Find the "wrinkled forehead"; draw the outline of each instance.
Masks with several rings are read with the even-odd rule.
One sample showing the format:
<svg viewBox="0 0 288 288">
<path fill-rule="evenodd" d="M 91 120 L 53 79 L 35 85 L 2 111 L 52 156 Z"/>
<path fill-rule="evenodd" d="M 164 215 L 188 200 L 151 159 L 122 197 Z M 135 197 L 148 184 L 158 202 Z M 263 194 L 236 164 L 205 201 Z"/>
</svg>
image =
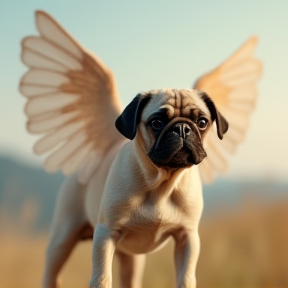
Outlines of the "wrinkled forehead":
<svg viewBox="0 0 288 288">
<path fill-rule="evenodd" d="M 144 109 L 142 115 L 142 120 L 147 120 L 151 115 L 160 111 L 164 109 L 166 110 L 169 118 L 182 117 L 190 117 L 194 110 L 199 110 L 205 114 L 210 117 L 210 112 L 203 100 L 199 96 L 196 90 L 176 89 L 165 89 L 161 90 L 153 90 L 146 93 L 152 96 L 150 101 Z"/>
</svg>

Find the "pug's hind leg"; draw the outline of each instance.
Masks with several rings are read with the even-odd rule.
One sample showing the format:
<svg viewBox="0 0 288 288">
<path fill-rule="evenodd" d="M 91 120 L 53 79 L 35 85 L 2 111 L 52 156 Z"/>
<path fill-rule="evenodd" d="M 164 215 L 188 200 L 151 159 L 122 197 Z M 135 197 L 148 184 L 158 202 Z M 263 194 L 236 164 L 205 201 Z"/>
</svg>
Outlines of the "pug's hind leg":
<svg viewBox="0 0 288 288">
<path fill-rule="evenodd" d="M 71 226 L 69 227 L 67 226 L 62 228 L 61 233 L 57 234 L 61 231 L 53 230 L 57 233 L 53 233 L 48 246 L 46 253 L 46 263 L 44 277 L 44 281 L 43 288 L 56 288 L 57 286 L 56 282 L 57 276 L 64 263 L 70 254 L 73 248 L 76 244 L 78 240 L 78 236 L 73 230 Z"/>
<path fill-rule="evenodd" d="M 82 206 L 83 190 L 77 180 L 71 177 L 64 182 L 59 192 L 52 223 L 50 239 L 46 253 L 46 261 L 43 286 L 45 288 L 56 288 L 57 286 L 56 279 L 57 281 L 57 275 L 76 244 L 81 238 L 85 237 L 86 231 L 85 227 L 87 222 L 83 214 Z"/>
<path fill-rule="evenodd" d="M 133 255 L 129 255 L 119 251 L 116 251 L 116 254 L 119 260 L 120 280 L 120 288 L 141 288 L 142 284 L 142 280 L 144 269 L 145 264 L 146 256 L 145 254 Z"/>
</svg>

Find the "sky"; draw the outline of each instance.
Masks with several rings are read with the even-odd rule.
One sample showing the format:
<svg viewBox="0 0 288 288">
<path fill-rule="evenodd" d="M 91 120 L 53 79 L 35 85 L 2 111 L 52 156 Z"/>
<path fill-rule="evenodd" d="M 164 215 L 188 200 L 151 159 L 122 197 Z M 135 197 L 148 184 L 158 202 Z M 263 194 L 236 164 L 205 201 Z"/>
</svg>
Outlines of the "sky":
<svg viewBox="0 0 288 288">
<path fill-rule="evenodd" d="M 32 153 L 32 146 L 39 137 L 27 133 L 25 126 L 26 118 L 23 111 L 25 99 L 18 91 L 19 80 L 27 69 L 20 61 L 20 42 L 23 37 L 37 34 L 34 22 L 34 10 L 43 10 L 49 13 L 84 46 L 98 55 L 113 71 L 116 76 L 119 94 L 124 108 L 139 91 L 168 87 L 190 88 L 197 78 L 217 66 L 228 57 L 251 36 L 256 35 L 260 38 L 255 55 L 263 62 L 264 72 L 258 85 L 259 93 L 258 103 L 251 118 L 251 126 L 244 141 L 230 160 L 230 168 L 226 177 L 241 179 L 245 178 L 263 180 L 288 181 L 288 129 L 287 125 L 288 103 L 288 0 L 246 0 L 236 1 L 212 0 L 198 1 L 130 0 L 114 1 L 83 0 L 79 1 L 49 0 L 0 0 L 0 156 L 7 155 L 15 157 L 33 165 L 41 165 L 42 159 Z"/>
</svg>

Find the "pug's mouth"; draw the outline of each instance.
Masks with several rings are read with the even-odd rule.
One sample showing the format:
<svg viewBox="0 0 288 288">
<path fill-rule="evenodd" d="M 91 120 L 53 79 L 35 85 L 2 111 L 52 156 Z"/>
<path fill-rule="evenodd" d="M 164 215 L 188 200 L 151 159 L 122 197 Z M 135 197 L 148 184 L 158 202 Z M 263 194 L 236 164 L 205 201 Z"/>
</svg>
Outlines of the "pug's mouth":
<svg viewBox="0 0 288 288">
<path fill-rule="evenodd" d="M 168 161 L 165 166 L 167 166 L 171 168 L 183 168 L 191 166 L 197 163 L 194 163 L 193 155 L 192 154 L 188 147 L 183 146 L 179 151 L 175 153 L 171 159 L 169 160 Z M 160 165 L 162 164 L 160 163 L 159 163 Z M 163 162 L 162 165 L 164 164 Z"/>
<path fill-rule="evenodd" d="M 188 137 L 184 139 L 172 132 L 169 132 L 162 136 L 160 141 L 157 141 L 148 154 L 148 156 L 153 163 L 158 167 L 181 168 L 185 168 L 190 167 L 198 164 L 207 156 L 202 145 L 202 143 L 198 133 L 192 133 Z"/>
</svg>

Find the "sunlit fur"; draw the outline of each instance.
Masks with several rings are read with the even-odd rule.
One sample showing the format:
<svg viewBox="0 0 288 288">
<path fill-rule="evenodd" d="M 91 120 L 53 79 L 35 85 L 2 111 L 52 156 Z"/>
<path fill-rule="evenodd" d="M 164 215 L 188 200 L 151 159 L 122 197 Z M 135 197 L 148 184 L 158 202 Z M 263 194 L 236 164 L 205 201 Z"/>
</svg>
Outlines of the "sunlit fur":
<svg viewBox="0 0 288 288">
<path fill-rule="evenodd" d="M 43 135 L 33 148 L 36 154 L 48 154 L 44 166 L 50 172 L 61 170 L 68 176 L 60 189 L 49 242 L 43 287 L 55 288 L 58 273 L 75 245 L 81 239 L 90 236 L 95 226 L 92 286 L 111 288 L 111 263 L 114 251 L 122 262 L 121 269 L 123 287 L 139 287 L 145 258 L 143 255 L 130 255 L 128 251 L 135 252 L 147 252 L 159 248 L 170 234 L 176 241 L 175 256 L 177 287 L 196 287 L 195 266 L 199 251 L 199 242 L 197 230 L 202 207 L 201 184 L 196 165 L 186 169 L 168 169 L 155 167 L 147 156 L 147 152 L 155 140 L 152 134 L 145 130 L 143 124 L 154 110 L 166 105 L 169 117 L 186 116 L 185 106 L 190 109 L 189 105 L 198 105 L 204 112 L 205 106 L 191 91 L 193 100 L 186 106 L 170 97 L 172 89 L 153 91 L 162 97 L 156 96 L 144 110 L 136 138 L 130 143 L 115 129 L 114 123 L 122 110 L 113 73 L 97 56 L 83 47 L 48 14 L 41 11 L 36 11 L 36 24 L 39 35 L 23 38 L 21 59 L 29 69 L 21 80 L 19 89 L 26 98 L 25 112 L 28 118 L 27 127 L 29 132 Z M 202 133 L 208 157 L 199 164 L 202 180 L 212 181 L 216 173 L 223 173 L 227 168 L 227 153 L 233 153 L 246 134 L 251 112 L 256 102 L 257 91 L 255 85 L 261 74 L 261 63 L 253 57 L 257 41 L 257 37 L 252 37 L 229 58 L 214 70 L 199 78 L 194 87 L 209 94 L 220 111 L 231 124 L 228 133 L 220 145 L 215 132 Z"/>
<path fill-rule="evenodd" d="M 93 265 L 91 283 L 91 287 L 111 287 L 112 280 L 111 271 L 113 255 L 123 255 L 118 258 L 129 262 L 121 263 L 121 274 L 128 275 L 122 287 L 140 287 L 143 267 L 144 256 L 138 254 L 144 254 L 155 251 L 163 246 L 171 236 L 175 241 L 176 287 L 196 287 L 195 270 L 200 248 L 198 232 L 198 226 L 203 206 L 201 181 L 199 175 L 197 165 L 182 169 L 160 168 L 154 165 L 147 155 L 155 139 L 151 138 L 146 123 L 150 113 L 165 107 L 170 107 L 171 119 L 180 113 L 182 117 L 192 117 L 190 112 L 185 115 L 185 107 L 189 106 L 192 109 L 202 109 L 210 117 L 209 111 L 195 90 L 183 90 L 183 95 L 188 96 L 187 103 L 182 101 L 183 106 L 176 104 L 178 90 L 166 90 L 160 91 L 149 91 L 152 98 L 143 111 L 136 136 L 132 141 L 122 143 L 110 150 L 87 186 L 79 184 L 76 175 L 67 178 L 60 191 L 47 257 L 45 287 L 55 287 L 57 266 L 61 264 L 72 248 L 85 231 L 82 227 L 86 227 L 88 222 L 95 228 L 93 243 Z M 60 242 L 62 249 L 57 248 Z M 126 271 L 136 271 L 130 273 Z"/>
</svg>

